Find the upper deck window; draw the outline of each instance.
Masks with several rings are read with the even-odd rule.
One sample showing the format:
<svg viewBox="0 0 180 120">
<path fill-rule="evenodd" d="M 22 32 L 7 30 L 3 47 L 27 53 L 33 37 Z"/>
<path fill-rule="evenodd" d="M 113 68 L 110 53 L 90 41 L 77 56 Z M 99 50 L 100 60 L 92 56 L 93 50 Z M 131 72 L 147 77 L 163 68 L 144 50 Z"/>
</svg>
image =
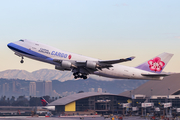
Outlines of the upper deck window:
<svg viewBox="0 0 180 120">
<path fill-rule="evenodd" d="M 18 40 L 23 42 L 25 41 L 23 40 Z"/>
</svg>

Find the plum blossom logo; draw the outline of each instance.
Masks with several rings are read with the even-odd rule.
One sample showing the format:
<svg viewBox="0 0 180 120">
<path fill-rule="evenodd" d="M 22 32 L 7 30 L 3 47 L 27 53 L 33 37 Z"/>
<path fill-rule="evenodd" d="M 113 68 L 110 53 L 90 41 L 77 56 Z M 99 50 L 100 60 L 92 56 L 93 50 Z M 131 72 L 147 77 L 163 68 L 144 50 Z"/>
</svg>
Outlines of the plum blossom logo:
<svg viewBox="0 0 180 120">
<path fill-rule="evenodd" d="M 42 105 L 45 106 L 47 105 L 46 101 L 43 99 L 41 99 Z"/>
<path fill-rule="evenodd" d="M 73 57 L 70 55 L 69 54 L 68 59 L 71 59 Z"/>
<path fill-rule="evenodd" d="M 158 71 L 158 72 L 162 70 L 162 68 L 165 64 L 162 60 L 161 62 L 161 58 L 157 57 L 153 59 L 148 61 L 149 67 L 151 71 L 156 71 L 154 72 Z"/>
</svg>

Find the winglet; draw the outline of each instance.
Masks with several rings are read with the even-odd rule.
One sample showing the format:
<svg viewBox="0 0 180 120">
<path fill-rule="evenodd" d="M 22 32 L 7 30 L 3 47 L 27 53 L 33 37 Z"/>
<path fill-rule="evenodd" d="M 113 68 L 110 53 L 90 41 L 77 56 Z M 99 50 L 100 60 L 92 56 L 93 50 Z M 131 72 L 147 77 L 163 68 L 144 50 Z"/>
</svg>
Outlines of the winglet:
<svg viewBox="0 0 180 120">
<path fill-rule="evenodd" d="M 136 57 L 134 56 L 127 58 L 126 59 L 131 61 L 132 60 Z"/>
</svg>

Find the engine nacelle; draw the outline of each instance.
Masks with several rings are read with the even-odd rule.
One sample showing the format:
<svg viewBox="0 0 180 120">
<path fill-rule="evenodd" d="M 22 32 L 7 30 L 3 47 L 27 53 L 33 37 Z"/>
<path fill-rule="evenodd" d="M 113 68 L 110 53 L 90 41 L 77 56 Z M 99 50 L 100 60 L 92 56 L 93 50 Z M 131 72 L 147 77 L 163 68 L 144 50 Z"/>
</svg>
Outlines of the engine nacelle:
<svg viewBox="0 0 180 120">
<path fill-rule="evenodd" d="M 86 67 L 93 69 L 96 69 L 97 67 L 97 63 L 90 61 L 86 61 Z"/>
<path fill-rule="evenodd" d="M 62 61 L 61 64 L 62 67 L 66 69 L 70 69 L 72 65 L 71 62 L 66 61 Z"/>
<path fill-rule="evenodd" d="M 65 70 L 63 67 L 59 66 L 55 66 L 55 69 L 63 71 Z"/>
<path fill-rule="evenodd" d="M 55 69 L 64 71 L 65 70 L 71 70 L 72 65 L 71 62 L 66 61 L 62 61 L 60 65 L 59 66 L 55 66 Z"/>
</svg>

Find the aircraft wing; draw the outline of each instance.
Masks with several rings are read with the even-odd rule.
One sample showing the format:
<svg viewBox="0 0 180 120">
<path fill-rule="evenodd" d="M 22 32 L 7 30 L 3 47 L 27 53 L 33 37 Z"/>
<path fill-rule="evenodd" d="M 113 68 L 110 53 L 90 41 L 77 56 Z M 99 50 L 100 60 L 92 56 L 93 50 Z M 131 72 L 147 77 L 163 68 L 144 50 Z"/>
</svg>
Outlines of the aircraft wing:
<svg viewBox="0 0 180 120">
<path fill-rule="evenodd" d="M 68 70 L 79 69 L 83 72 L 87 74 L 93 73 L 95 71 L 101 70 L 105 68 L 108 69 L 111 67 L 113 67 L 112 64 L 116 64 L 118 63 L 130 61 L 134 59 L 136 57 L 131 57 L 123 59 L 110 60 L 106 60 L 92 61 L 88 60 L 84 61 L 66 60 L 57 59 L 53 59 L 53 61 L 59 63 L 59 66 L 54 67 L 59 70 Z"/>
<path fill-rule="evenodd" d="M 124 62 L 130 61 L 134 59 L 136 57 L 133 56 L 128 58 L 123 59 L 109 60 L 102 60 L 98 61 L 99 63 L 110 64 L 114 64 Z"/>
<path fill-rule="evenodd" d="M 88 64 L 89 63 L 96 63 L 96 66 L 99 67 L 104 68 L 108 67 L 112 67 L 112 64 L 117 64 L 118 63 L 130 61 L 134 59 L 136 57 L 130 57 L 128 58 L 122 59 L 110 60 L 106 60 L 92 61 L 87 61 L 89 60 L 85 61 L 76 61 L 77 66 L 84 66 Z"/>
</svg>

